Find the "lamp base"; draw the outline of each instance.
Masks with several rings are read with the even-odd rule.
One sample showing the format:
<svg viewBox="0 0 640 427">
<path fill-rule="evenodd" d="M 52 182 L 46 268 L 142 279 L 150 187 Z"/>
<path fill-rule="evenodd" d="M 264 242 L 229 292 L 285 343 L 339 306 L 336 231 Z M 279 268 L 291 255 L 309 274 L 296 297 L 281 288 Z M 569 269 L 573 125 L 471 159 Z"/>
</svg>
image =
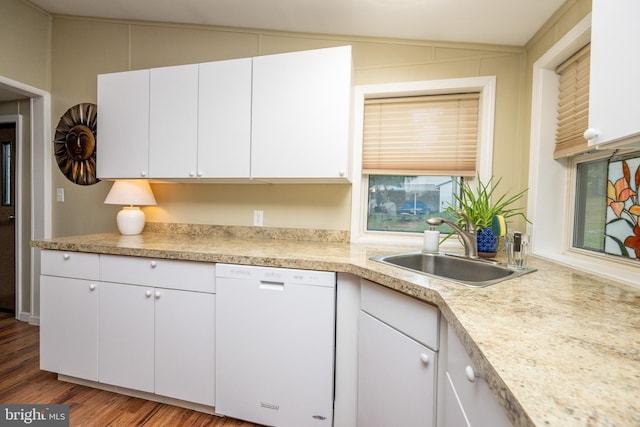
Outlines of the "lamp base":
<svg viewBox="0 0 640 427">
<path fill-rule="evenodd" d="M 119 230 L 122 235 L 136 235 L 141 233 L 145 225 L 145 213 L 138 207 L 124 207 L 117 213 L 117 225 Z"/>
</svg>

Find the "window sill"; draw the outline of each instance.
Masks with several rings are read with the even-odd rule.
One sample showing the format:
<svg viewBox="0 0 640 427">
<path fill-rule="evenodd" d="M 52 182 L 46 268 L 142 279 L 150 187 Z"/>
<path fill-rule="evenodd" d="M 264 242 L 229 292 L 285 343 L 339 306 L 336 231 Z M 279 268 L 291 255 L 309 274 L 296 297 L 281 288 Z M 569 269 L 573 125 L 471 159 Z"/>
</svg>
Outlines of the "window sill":
<svg viewBox="0 0 640 427">
<path fill-rule="evenodd" d="M 640 261 L 626 260 L 622 258 L 618 259 L 612 256 L 574 248 L 571 248 L 559 254 L 547 253 L 536 253 L 533 255 L 580 270 L 584 272 L 620 282 L 639 288 L 640 284 L 639 280 L 640 274 Z"/>
</svg>

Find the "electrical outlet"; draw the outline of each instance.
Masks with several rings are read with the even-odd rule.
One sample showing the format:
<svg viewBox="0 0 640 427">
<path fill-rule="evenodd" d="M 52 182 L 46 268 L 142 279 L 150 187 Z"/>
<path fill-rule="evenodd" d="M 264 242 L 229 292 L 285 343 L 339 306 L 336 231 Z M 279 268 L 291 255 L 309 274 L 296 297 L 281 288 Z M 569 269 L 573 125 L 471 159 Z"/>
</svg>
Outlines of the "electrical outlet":
<svg viewBox="0 0 640 427">
<path fill-rule="evenodd" d="M 56 191 L 56 201 L 59 202 L 64 202 L 64 188 L 57 188 Z"/>
<path fill-rule="evenodd" d="M 262 227 L 263 225 L 264 215 L 264 211 L 262 210 L 254 210 L 253 223 L 254 226 Z"/>
</svg>

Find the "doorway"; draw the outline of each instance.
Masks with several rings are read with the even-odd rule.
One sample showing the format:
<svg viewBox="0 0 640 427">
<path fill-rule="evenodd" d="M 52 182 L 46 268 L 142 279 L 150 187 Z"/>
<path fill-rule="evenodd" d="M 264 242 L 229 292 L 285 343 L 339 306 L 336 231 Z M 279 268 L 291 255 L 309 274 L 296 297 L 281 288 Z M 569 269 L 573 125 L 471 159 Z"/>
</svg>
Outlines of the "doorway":
<svg viewBox="0 0 640 427">
<path fill-rule="evenodd" d="M 16 171 L 16 123 L 0 123 L 0 272 L 0 311 L 15 313 L 16 305 L 16 199 L 15 193 L 16 187 L 15 183 Z"/>
<path fill-rule="evenodd" d="M 51 237 L 51 185 L 50 181 L 52 154 L 50 149 L 51 125 L 51 95 L 47 92 L 0 75 L 0 98 L 6 101 L 14 99 L 29 99 L 29 134 L 26 140 L 23 135 L 20 114 L 5 116 L 0 116 L 0 123 L 16 122 L 17 156 L 25 160 L 18 163 L 15 169 L 16 175 L 14 183 L 16 187 L 14 193 L 16 209 L 16 253 L 16 278 L 15 317 L 19 320 L 39 325 L 39 296 L 40 250 L 29 246 L 29 240 L 45 239 Z M 26 179 L 18 169 L 21 162 L 28 169 L 22 172 L 29 174 Z M 29 147 L 28 154 L 22 155 L 25 144 Z M 0 274 L 5 274 L 1 269 Z"/>
</svg>

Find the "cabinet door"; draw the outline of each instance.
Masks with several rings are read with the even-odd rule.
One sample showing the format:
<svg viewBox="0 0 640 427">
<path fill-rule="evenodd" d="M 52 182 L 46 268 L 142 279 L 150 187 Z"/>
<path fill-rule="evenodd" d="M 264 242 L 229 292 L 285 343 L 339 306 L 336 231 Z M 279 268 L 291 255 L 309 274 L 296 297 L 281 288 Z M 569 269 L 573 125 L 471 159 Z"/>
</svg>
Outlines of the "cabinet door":
<svg viewBox="0 0 640 427">
<path fill-rule="evenodd" d="M 592 0 L 591 56 L 589 117 L 589 126 L 597 132 L 597 136 L 589 141 L 590 145 L 599 145 L 631 137 L 636 140 L 640 140 L 640 122 L 637 117 L 640 110 L 640 80 L 637 73 L 640 68 L 640 51 L 637 46 L 640 39 L 640 27 L 638 23 L 640 16 L 640 3 L 636 0 Z"/>
<path fill-rule="evenodd" d="M 451 327 L 448 327 L 447 338 L 448 349 L 447 354 L 447 378 L 450 382 L 451 389 L 449 393 L 453 392 L 457 397 L 459 409 L 454 402 L 446 402 L 445 406 L 447 425 L 449 425 L 449 419 L 459 419 L 461 409 L 470 426 L 510 427 L 512 425 L 503 409 L 493 395 L 486 381 L 479 375 L 463 346 L 456 336 Z"/>
<path fill-rule="evenodd" d="M 93 281 L 75 279 L 61 277 L 41 276 L 40 301 L 40 365 L 41 369 L 88 380 L 97 381 L 98 377 L 98 344 L 97 340 L 98 326 L 98 283 Z"/>
<path fill-rule="evenodd" d="M 199 64 L 198 151 L 198 177 L 207 178 L 250 178 L 251 115 L 251 85 L 252 63 L 251 57 L 242 59 Z"/>
<path fill-rule="evenodd" d="M 351 46 L 255 57 L 253 63 L 252 145 L 251 170 L 253 179 L 300 179 L 309 178 L 348 179 L 348 167 L 351 79 Z"/>
<path fill-rule="evenodd" d="M 435 422 L 435 395 L 436 353 L 364 312 L 360 312 L 359 334 L 358 411 L 358 427 L 414 426 L 433 426 Z"/>
<path fill-rule="evenodd" d="M 197 163 L 198 89 L 198 64 L 150 69 L 150 122 L 149 173 L 151 178 L 195 178 Z"/>
<path fill-rule="evenodd" d="M 470 427 L 469 421 L 467 419 L 458 396 L 448 373 L 445 373 L 444 378 L 445 383 L 444 406 L 444 426 L 461 427 Z"/>
<path fill-rule="evenodd" d="M 97 105 L 98 123 L 97 149 L 97 178 L 143 178 L 148 176 L 149 118 L 149 70 L 140 70 L 135 71 L 98 75 Z"/>
<path fill-rule="evenodd" d="M 163 289 L 156 289 L 154 294 L 155 302 L 155 393 L 187 401 L 214 406 L 215 362 L 215 295 L 211 294 Z"/>
<path fill-rule="evenodd" d="M 99 381 L 105 383 L 148 392 L 154 392 L 154 294 L 152 288 L 112 283 L 101 283 L 99 307 Z"/>
</svg>

